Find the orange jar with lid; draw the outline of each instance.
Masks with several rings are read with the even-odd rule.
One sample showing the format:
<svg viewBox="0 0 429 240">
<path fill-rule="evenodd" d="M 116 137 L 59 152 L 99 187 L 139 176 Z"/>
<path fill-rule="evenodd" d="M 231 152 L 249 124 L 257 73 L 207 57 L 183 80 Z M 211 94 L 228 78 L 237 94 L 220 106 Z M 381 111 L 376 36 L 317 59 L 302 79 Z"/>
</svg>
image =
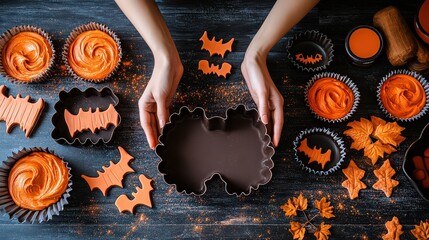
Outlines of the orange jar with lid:
<svg viewBox="0 0 429 240">
<path fill-rule="evenodd" d="M 414 27 L 417 34 L 425 43 L 429 44 L 429 0 L 425 0 L 421 6 L 414 20 Z"/>
<path fill-rule="evenodd" d="M 362 25 L 352 29 L 348 34 L 345 40 L 345 46 L 346 52 L 349 58 L 354 65 L 361 67 L 366 67 L 372 65 L 379 56 L 381 55 L 384 44 L 383 38 L 381 33 L 375 28 L 371 26 L 366 25 Z"/>
</svg>

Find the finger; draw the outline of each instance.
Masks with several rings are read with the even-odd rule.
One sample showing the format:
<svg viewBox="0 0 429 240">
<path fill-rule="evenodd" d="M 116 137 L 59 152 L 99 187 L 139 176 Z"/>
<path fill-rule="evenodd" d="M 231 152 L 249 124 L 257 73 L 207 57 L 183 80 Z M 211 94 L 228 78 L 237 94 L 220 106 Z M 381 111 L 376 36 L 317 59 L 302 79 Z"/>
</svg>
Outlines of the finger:
<svg viewBox="0 0 429 240">
<path fill-rule="evenodd" d="M 270 119 L 270 112 L 268 102 L 266 97 L 261 97 L 260 99 L 259 97 L 259 101 L 258 108 L 260 114 L 261 120 L 266 126 L 269 123 Z"/>
<path fill-rule="evenodd" d="M 283 126 L 284 124 L 284 117 L 283 108 L 282 104 L 278 104 L 275 108 L 273 114 L 273 136 L 272 141 L 275 147 L 277 147 L 279 144 Z"/>
<path fill-rule="evenodd" d="M 157 122 L 157 118 L 155 114 L 151 114 L 151 121 L 150 119 L 151 123 L 151 128 L 154 133 L 154 141 L 152 150 L 153 149 L 154 149 L 158 143 L 158 138 L 160 134 L 160 133 Z"/>
<path fill-rule="evenodd" d="M 143 109 L 140 105 L 139 107 L 139 113 L 140 117 L 141 125 L 144 131 L 148 142 L 151 149 L 154 149 L 156 145 L 156 135 L 157 135 L 156 131 L 153 131 L 153 129 L 151 121 L 151 114 Z"/>
<path fill-rule="evenodd" d="M 158 99 L 156 103 L 157 105 L 157 112 L 158 124 L 159 130 L 164 127 L 166 123 L 168 120 L 169 113 L 168 108 L 167 108 L 165 99 Z"/>
</svg>

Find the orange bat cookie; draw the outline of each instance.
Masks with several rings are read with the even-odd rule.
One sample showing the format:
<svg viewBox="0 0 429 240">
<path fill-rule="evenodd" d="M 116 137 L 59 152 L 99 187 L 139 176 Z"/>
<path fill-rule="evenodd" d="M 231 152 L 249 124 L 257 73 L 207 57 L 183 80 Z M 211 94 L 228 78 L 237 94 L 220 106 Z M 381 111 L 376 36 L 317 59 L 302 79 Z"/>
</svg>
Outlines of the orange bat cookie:
<svg viewBox="0 0 429 240">
<path fill-rule="evenodd" d="M 200 39 L 203 43 L 201 50 L 205 50 L 209 51 L 210 55 L 211 56 L 215 54 L 221 55 L 223 59 L 226 51 L 232 52 L 232 45 L 234 41 L 233 37 L 229 42 L 223 43 L 223 38 L 218 41 L 216 41 L 214 36 L 211 40 L 208 37 L 207 31 L 205 31 Z"/>
<path fill-rule="evenodd" d="M 12 96 L 6 97 L 5 93 L 7 88 L 2 84 L 0 87 L 0 121 L 6 121 L 6 132 L 8 133 L 12 130 L 14 126 L 19 125 L 24 132 L 26 137 L 30 137 L 31 134 L 41 114 L 44 107 L 44 100 L 40 98 L 36 103 L 29 103 L 30 95 L 22 99 L 20 93 L 14 99 Z"/>
<path fill-rule="evenodd" d="M 322 169 L 324 169 L 326 163 L 330 161 L 331 155 L 331 149 L 329 149 L 324 153 L 322 153 L 322 148 L 318 148 L 316 147 L 310 148 L 307 144 L 307 138 L 306 138 L 301 141 L 300 145 L 297 149 L 301 152 L 303 152 L 308 158 L 309 156 L 309 162 L 307 163 L 316 162 L 322 166 Z"/>
<path fill-rule="evenodd" d="M 296 56 L 296 60 L 304 64 L 314 64 L 321 61 L 322 60 L 322 56 L 321 54 L 317 54 L 313 57 L 312 55 L 307 55 L 305 58 L 303 54 L 297 54 Z"/>
<path fill-rule="evenodd" d="M 200 60 L 198 65 L 198 69 L 200 70 L 205 74 L 215 74 L 219 77 L 223 77 L 226 78 L 226 75 L 231 73 L 231 70 L 232 66 L 228 63 L 224 62 L 219 69 L 219 65 L 209 64 L 210 63 L 206 60 Z"/>
<path fill-rule="evenodd" d="M 91 190 L 98 188 L 102 192 L 105 197 L 107 192 L 110 187 L 114 186 L 123 187 L 122 182 L 123 178 L 126 173 L 135 172 L 128 164 L 134 157 L 127 153 L 123 148 L 119 146 L 118 149 L 120 153 L 121 157 L 120 161 L 116 164 L 110 161 L 109 167 L 102 166 L 103 172 L 97 171 L 99 177 L 91 177 L 84 175 L 80 175 L 88 184 Z"/>
<path fill-rule="evenodd" d="M 143 175 L 143 174 L 139 176 L 139 180 L 142 186 L 141 188 L 137 187 L 136 188 L 136 192 L 133 192 L 132 195 L 134 197 L 131 201 L 126 195 L 120 195 L 115 202 L 115 204 L 120 212 L 124 212 L 129 211 L 127 212 L 133 213 L 134 208 L 138 205 L 144 205 L 148 207 L 152 208 L 152 204 L 151 200 L 150 193 L 153 189 L 151 185 L 152 179 L 147 178 L 147 177 Z"/>
<path fill-rule="evenodd" d="M 90 130 L 93 134 L 98 130 L 103 129 L 107 129 L 110 124 L 111 124 L 117 127 L 119 123 L 119 114 L 111 103 L 106 111 L 101 112 L 99 108 L 95 108 L 97 109 L 93 113 L 91 108 L 85 112 L 80 107 L 78 114 L 74 115 L 66 109 L 64 111 L 64 118 L 66 123 L 68 127 L 69 132 L 72 137 L 75 137 L 76 133 L 85 131 Z"/>
</svg>

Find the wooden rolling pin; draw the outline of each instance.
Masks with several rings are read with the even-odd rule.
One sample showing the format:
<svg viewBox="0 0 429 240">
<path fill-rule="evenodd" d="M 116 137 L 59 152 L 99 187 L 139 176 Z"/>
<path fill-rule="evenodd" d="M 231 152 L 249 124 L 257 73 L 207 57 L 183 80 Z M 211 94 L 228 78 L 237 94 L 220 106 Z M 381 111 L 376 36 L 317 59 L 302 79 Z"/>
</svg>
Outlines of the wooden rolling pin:
<svg viewBox="0 0 429 240">
<path fill-rule="evenodd" d="M 373 20 L 374 26 L 375 26 L 382 30 L 384 34 L 387 41 L 387 51 L 386 49 L 387 56 L 391 64 L 395 66 L 401 66 L 406 64 L 410 60 L 414 58 L 418 49 L 415 37 L 408 26 L 405 20 L 397 8 L 392 6 L 389 6 L 379 11 L 374 15 Z"/>
</svg>

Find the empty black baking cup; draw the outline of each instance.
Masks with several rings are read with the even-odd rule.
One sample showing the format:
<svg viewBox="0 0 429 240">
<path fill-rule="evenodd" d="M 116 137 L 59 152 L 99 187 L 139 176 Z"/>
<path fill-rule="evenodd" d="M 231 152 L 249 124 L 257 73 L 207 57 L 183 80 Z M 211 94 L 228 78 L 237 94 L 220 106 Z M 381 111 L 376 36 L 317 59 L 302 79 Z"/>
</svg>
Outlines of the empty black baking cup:
<svg viewBox="0 0 429 240">
<path fill-rule="evenodd" d="M 290 40 L 287 47 L 288 55 L 288 59 L 299 69 L 304 71 L 311 72 L 320 71 L 327 68 L 332 61 L 334 56 L 333 51 L 334 53 L 332 42 L 326 35 L 314 30 L 310 30 L 297 34 Z"/>
<path fill-rule="evenodd" d="M 305 96 L 306 104 L 316 118 L 323 121 L 331 123 L 342 122 L 346 120 L 351 117 L 356 110 L 359 104 L 360 100 L 360 93 L 356 85 L 349 77 L 341 75 L 337 73 L 327 72 L 322 72 L 324 73 L 319 73 L 314 75 L 311 80 L 307 83 L 305 91 Z M 354 97 L 354 101 L 352 107 L 348 113 L 344 116 L 342 118 L 334 119 L 329 119 L 321 116 L 314 111 L 310 106 L 308 99 L 308 94 L 309 90 L 317 80 L 321 79 L 324 78 L 333 78 L 344 83 L 346 85 L 352 90 Z M 330 94 L 332 93 L 327 93 Z"/>
<path fill-rule="evenodd" d="M 274 148 L 270 146 L 271 140 L 265 125 L 260 121 L 258 111 L 254 109 L 248 110 L 242 105 L 235 108 L 227 109 L 225 119 L 219 116 L 208 118 L 203 109 L 198 107 L 191 111 L 186 107 L 182 107 L 179 112 L 170 115 L 170 122 L 166 124 L 159 139 L 160 144 L 156 148 L 156 153 L 161 158 L 158 168 L 166 183 L 175 187 L 178 192 L 197 195 L 202 195 L 207 191 L 206 183 L 217 174 L 224 183 L 226 192 L 230 195 L 249 195 L 252 190 L 257 190 L 260 185 L 266 184 L 271 180 L 272 174 L 271 170 L 274 164 L 271 158 L 275 153 Z"/>
<path fill-rule="evenodd" d="M 61 214 L 60 213 L 68 203 L 67 199 L 70 197 L 70 191 L 72 191 L 71 168 L 67 165 L 69 164 L 51 150 L 37 147 L 35 148 L 23 149 L 16 153 L 14 153 L 3 162 L 0 168 L 0 208 L 4 210 L 8 214 L 10 219 L 16 219 L 20 222 L 38 223 L 51 220 L 53 216 Z M 68 169 L 68 186 L 66 190 L 58 201 L 41 210 L 36 211 L 23 208 L 15 204 L 9 192 L 8 181 L 9 173 L 15 163 L 32 152 L 43 152 L 53 154 L 62 160 Z"/>
<path fill-rule="evenodd" d="M 295 159 L 302 169 L 310 173 L 318 175 L 328 175 L 334 172 L 339 169 L 346 156 L 346 154 L 343 140 L 338 135 L 338 134 L 326 128 L 314 128 L 301 131 L 293 142 L 295 154 Z M 302 147 L 310 152 L 315 153 L 319 150 L 321 154 L 326 154 L 328 150 L 331 150 L 330 156 L 330 160 L 326 163 L 324 169 L 316 160 L 309 163 L 311 155 L 309 157 L 306 153 L 297 149 Z M 304 140 L 307 139 L 307 143 L 305 146 Z"/>
<path fill-rule="evenodd" d="M 403 69 L 399 69 L 401 70 L 394 70 L 390 72 L 385 76 L 383 78 L 380 82 L 377 88 L 377 97 L 378 105 L 383 112 L 384 113 L 389 117 L 395 120 L 396 121 L 406 122 L 410 122 L 418 119 L 425 115 L 428 110 L 429 106 L 429 84 L 425 78 L 421 75 L 415 72 Z M 385 108 L 380 96 L 381 92 L 381 89 L 385 81 L 389 79 L 391 77 L 398 74 L 404 74 L 413 77 L 419 81 L 423 88 L 425 92 L 426 98 L 426 103 L 425 105 L 419 113 L 409 118 L 399 118 L 395 116 L 394 116 Z"/>
<path fill-rule="evenodd" d="M 52 43 L 50 36 L 44 30 L 39 27 L 28 25 L 23 25 L 21 26 L 17 26 L 10 29 L 3 33 L 0 39 L 0 72 L 5 78 L 14 83 L 20 84 L 37 83 L 42 82 L 47 79 L 51 75 L 53 66 L 55 59 L 55 50 Z M 34 32 L 39 34 L 47 40 L 52 52 L 49 63 L 47 68 L 36 77 L 28 81 L 23 81 L 15 78 L 11 76 L 5 71 L 2 58 L 3 56 L 2 51 L 3 53 L 3 48 L 11 38 L 22 32 Z"/>
<path fill-rule="evenodd" d="M 115 108 L 119 102 L 118 98 L 110 88 L 105 87 L 100 90 L 91 87 L 83 91 L 77 88 L 73 88 L 68 92 L 63 90 L 59 94 L 59 100 L 55 105 L 56 112 L 52 118 L 52 122 L 54 128 L 51 134 L 52 138 L 59 143 L 64 143 L 72 145 L 97 144 L 102 142 L 106 144 L 110 142 L 117 127 L 111 124 L 105 129 L 100 129 L 93 133 L 89 131 L 78 132 L 74 137 L 71 136 L 64 118 L 64 110 L 66 109 L 71 113 L 76 115 L 81 107 L 83 111 L 88 111 L 90 107 L 94 112 L 98 107 L 102 112 L 109 108 L 111 103 Z M 119 118 L 118 127 L 120 124 L 121 118 L 118 112 Z"/>
<path fill-rule="evenodd" d="M 413 186 L 419 194 L 425 201 L 429 202 L 429 188 L 423 188 L 417 181 L 413 179 L 412 175 L 415 169 L 416 169 L 413 163 L 412 158 L 415 156 L 419 156 L 423 157 L 424 155 L 423 153 L 425 149 L 429 147 L 429 124 L 427 124 L 421 133 L 419 138 L 410 145 L 405 154 L 402 168 L 405 174 Z"/>
</svg>

